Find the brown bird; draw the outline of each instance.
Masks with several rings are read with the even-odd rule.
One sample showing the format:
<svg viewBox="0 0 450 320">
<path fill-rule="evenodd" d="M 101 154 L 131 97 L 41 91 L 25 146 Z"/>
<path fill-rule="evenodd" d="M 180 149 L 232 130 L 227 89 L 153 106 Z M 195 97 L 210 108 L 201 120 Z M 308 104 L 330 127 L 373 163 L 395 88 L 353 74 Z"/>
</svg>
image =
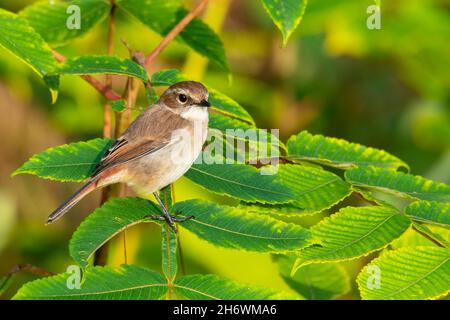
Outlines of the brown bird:
<svg viewBox="0 0 450 320">
<path fill-rule="evenodd" d="M 166 90 L 157 102 L 148 108 L 137 117 L 107 151 L 86 184 L 67 200 L 48 217 L 48 223 L 55 221 L 69 210 L 85 196 L 94 190 L 115 183 L 125 183 L 134 189 L 138 194 L 147 196 L 153 193 L 163 212 L 163 216 L 150 216 L 150 218 L 167 221 L 176 233 L 174 221 L 183 221 L 192 217 L 181 219 L 171 216 L 158 195 L 157 191 L 179 179 L 191 166 L 200 153 L 207 136 L 208 120 L 208 91 L 201 83 L 190 81 L 184 81 L 173 85 Z"/>
</svg>

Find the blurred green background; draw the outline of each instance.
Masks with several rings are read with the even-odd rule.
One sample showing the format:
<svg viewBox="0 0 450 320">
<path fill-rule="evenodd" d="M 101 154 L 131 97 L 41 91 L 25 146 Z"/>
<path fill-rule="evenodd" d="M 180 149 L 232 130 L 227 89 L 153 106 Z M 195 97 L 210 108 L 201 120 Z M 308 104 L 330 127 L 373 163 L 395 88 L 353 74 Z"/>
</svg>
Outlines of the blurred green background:
<svg viewBox="0 0 450 320">
<path fill-rule="evenodd" d="M 258 0 L 211 0 L 203 18 L 221 35 L 232 70 L 232 79 L 225 73 L 181 44 L 172 43 L 151 68 L 151 72 L 166 68 L 179 68 L 194 79 L 201 80 L 231 96 L 247 108 L 260 128 L 279 128 L 282 140 L 302 130 L 333 136 L 387 150 L 410 164 L 413 173 L 450 184 L 450 0 L 401 0 L 381 2 L 381 30 L 370 30 L 366 28 L 367 8 L 374 1 L 364 0 L 310 0 L 302 23 L 286 47 L 281 49 L 281 37 Z M 50 95 L 40 79 L 24 64 L 0 48 L 0 132 L 2 139 L 0 158 L 0 275 L 6 275 L 16 264 L 29 263 L 54 272 L 63 272 L 72 262 L 67 247 L 71 235 L 83 218 L 99 204 L 99 192 L 87 197 L 62 220 L 50 226 L 43 226 L 47 215 L 77 188 L 77 184 L 45 181 L 33 176 L 10 178 L 10 174 L 33 154 L 55 145 L 96 137 L 102 135 L 103 115 L 103 99 L 87 83 L 75 76 L 62 77 L 59 99 L 55 105 L 50 104 Z M 277 266 L 267 254 L 247 253 L 217 248 L 182 230 L 181 239 L 186 273 L 213 273 L 243 282 L 290 291 L 278 274 Z M 128 262 L 160 270 L 160 231 L 151 223 L 128 229 L 126 238 Z M 132 47 L 148 53 L 162 38 L 128 17 L 119 12 L 114 53 L 124 57 L 129 54 L 119 39 L 124 38 Z M 107 24 L 105 20 L 90 33 L 58 50 L 68 57 L 84 54 L 105 54 Z M 182 178 L 175 186 L 176 200 L 203 198 L 233 203 L 232 199 L 217 197 Z M 110 263 L 116 265 L 124 263 L 123 236 L 119 235 L 110 248 Z M 0 0 L 0 7 L 16 12 L 34 1 L 24 0 Z M 23 282 L 37 277 L 25 272 L 17 275 L 14 284 L 1 298 L 9 298 Z M 353 279 L 365 259 L 344 264 Z M 137 108 L 145 108 L 145 98 L 142 91 Z M 114 78 L 114 87 L 122 88 L 124 79 Z M 359 298 L 355 288 L 346 298 Z M 300 222 L 309 225 L 316 220 L 312 217 Z M 190 8 L 194 1 L 185 1 Z"/>
</svg>

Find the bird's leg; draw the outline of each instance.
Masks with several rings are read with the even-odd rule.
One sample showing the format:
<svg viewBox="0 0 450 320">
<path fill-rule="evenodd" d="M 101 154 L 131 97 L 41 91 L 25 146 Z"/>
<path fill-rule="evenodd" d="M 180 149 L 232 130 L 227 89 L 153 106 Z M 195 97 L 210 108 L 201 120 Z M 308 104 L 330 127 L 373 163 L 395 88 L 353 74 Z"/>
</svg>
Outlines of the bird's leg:
<svg viewBox="0 0 450 320">
<path fill-rule="evenodd" d="M 173 217 L 170 214 L 162 201 L 159 196 L 157 192 L 153 192 L 153 194 L 160 206 L 162 210 L 164 215 L 163 217 L 159 217 L 156 219 L 161 220 L 163 220 L 160 218 L 162 218 L 169 224 L 173 231 L 177 234 L 178 232 L 176 227 L 175 226 Z M 149 216 L 150 218 L 152 217 L 150 216 Z"/>
</svg>

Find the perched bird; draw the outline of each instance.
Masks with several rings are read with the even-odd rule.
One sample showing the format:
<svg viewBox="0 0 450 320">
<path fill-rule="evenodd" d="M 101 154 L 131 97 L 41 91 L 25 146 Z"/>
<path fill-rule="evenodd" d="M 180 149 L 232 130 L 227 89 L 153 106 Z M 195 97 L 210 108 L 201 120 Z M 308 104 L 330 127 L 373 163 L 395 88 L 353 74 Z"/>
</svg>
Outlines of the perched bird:
<svg viewBox="0 0 450 320">
<path fill-rule="evenodd" d="M 165 91 L 157 102 L 140 114 L 111 146 L 105 154 L 91 176 L 84 185 L 49 216 L 47 223 L 51 223 L 63 215 L 85 196 L 94 190 L 115 183 L 125 183 L 134 189 L 138 194 L 147 196 L 153 193 L 162 210 L 163 215 L 149 217 L 155 219 L 166 220 L 176 233 L 174 221 L 182 221 L 187 219 L 181 219 L 171 216 L 158 195 L 157 191 L 179 179 L 191 166 L 200 153 L 207 136 L 208 120 L 208 91 L 201 83 L 190 81 L 185 81 L 174 84 Z"/>
</svg>

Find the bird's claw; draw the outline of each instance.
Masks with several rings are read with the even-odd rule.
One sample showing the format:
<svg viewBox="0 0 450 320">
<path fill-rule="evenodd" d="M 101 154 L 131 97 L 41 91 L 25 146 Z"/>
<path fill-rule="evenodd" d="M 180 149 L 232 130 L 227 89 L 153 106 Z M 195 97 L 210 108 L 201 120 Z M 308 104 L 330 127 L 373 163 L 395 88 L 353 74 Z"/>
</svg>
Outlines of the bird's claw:
<svg viewBox="0 0 450 320">
<path fill-rule="evenodd" d="M 164 215 L 147 215 L 143 218 L 146 219 L 160 221 L 166 221 L 175 233 L 178 234 L 178 231 L 176 227 L 173 222 L 182 222 L 196 218 L 193 216 L 180 217 L 177 215 L 170 215 L 170 219 Z"/>
</svg>

